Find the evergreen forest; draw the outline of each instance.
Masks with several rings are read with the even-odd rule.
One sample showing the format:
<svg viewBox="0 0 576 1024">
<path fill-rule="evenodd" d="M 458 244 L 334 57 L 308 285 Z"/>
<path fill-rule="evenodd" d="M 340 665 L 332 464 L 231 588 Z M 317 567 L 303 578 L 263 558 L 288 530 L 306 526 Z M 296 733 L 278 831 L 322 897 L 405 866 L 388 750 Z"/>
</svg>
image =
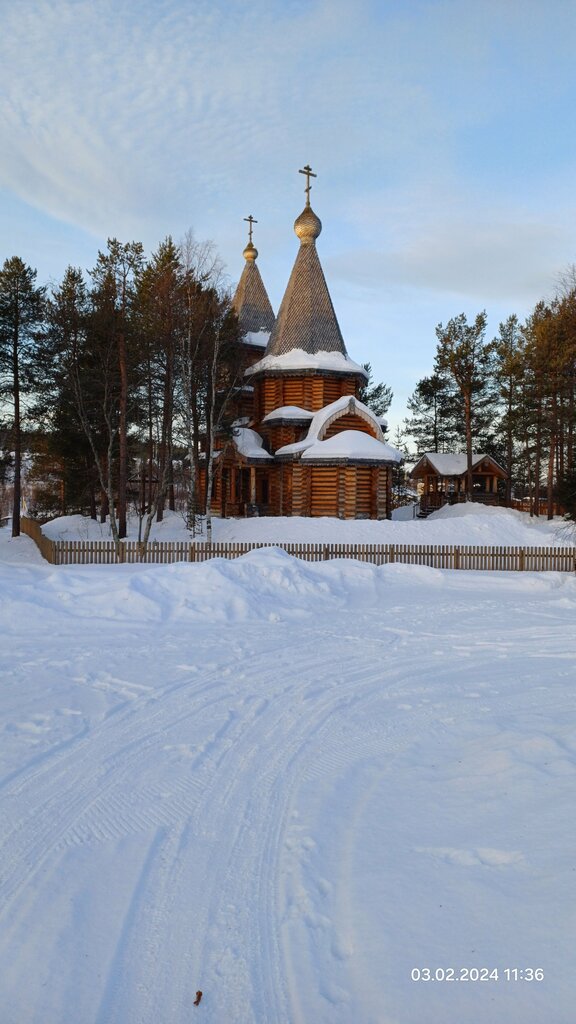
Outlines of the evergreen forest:
<svg viewBox="0 0 576 1024">
<path fill-rule="evenodd" d="M 208 467 L 204 479 L 211 480 L 216 437 L 231 433 L 230 399 L 242 383 L 240 331 L 218 257 L 210 243 L 197 243 L 189 234 L 179 246 L 169 236 L 149 258 L 140 243 L 110 239 L 89 274 L 70 266 L 56 286 L 37 285 L 37 272 L 17 257 L 7 258 L 0 270 L 0 516 L 6 518 L 13 506 L 12 533 L 19 535 L 23 479 L 33 482 L 34 500 L 27 513 L 40 518 L 78 512 L 109 520 L 115 542 L 126 536 L 128 515 L 138 513 L 141 539 L 146 543 L 153 519 L 161 520 L 166 509 L 181 509 L 191 530 L 207 498 L 196 490 L 200 460 Z M 409 415 L 392 440 L 410 462 L 425 452 L 465 452 L 490 453 L 507 471 L 505 503 L 521 500 L 532 514 L 576 513 L 576 471 L 574 453 L 576 366 L 576 272 L 570 270 L 553 300 L 539 302 L 524 323 L 512 313 L 492 339 L 487 336 L 487 314 L 481 311 L 471 323 L 463 313 L 436 327 L 436 350 L 430 374 L 418 381 L 408 404 Z M 368 363 L 369 381 L 361 398 L 381 415 L 388 409 L 393 394 L 387 385 L 374 383 Z"/>
</svg>

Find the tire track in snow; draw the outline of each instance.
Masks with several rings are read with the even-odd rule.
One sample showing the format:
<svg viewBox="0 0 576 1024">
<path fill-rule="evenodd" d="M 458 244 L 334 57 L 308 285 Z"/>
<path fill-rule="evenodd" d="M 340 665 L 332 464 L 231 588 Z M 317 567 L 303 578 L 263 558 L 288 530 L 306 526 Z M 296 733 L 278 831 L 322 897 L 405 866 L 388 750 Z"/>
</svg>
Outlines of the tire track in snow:
<svg viewBox="0 0 576 1024">
<path fill-rule="evenodd" d="M 340 676 L 334 683 L 318 685 L 326 661 L 322 645 L 314 635 L 285 660 L 291 684 L 281 683 L 269 701 L 256 702 L 249 718 L 243 720 L 243 734 L 233 746 L 220 736 L 220 749 L 197 766 L 207 776 L 202 795 L 181 837 L 179 864 L 173 864 L 145 895 L 147 914 L 142 916 L 142 926 L 130 934 L 122 958 L 123 997 L 117 1011 L 111 1011 L 110 1024 L 120 1024 L 129 1005 L 135 1021 L 149 1024 L 162 1018 L 168 998 L 176 1021 L 184 1021 L 197 986 L 205 990 L 205 1011 L 211 1021 L 234 1020 L 235 1024 L 254 1024 L 264 1019 L 295 1021 L 298 985 L 286 982 L 288 955 L 280 938 L 279 871 L 286 834 L 291 794 L 317 754 L 324 732 L 333 730 L 332 718 L 382 691 L 382 670 L 367 676 L 356 650 L 340 661 Z M 257 678 L 278 673 L 278 656 L 271 652 L 251 657 L 251 668 Z M 182 951 L 179 963 L 160 967 L 157 951 L 174 942 L 175 933 Z M 392 722 L 386 740 L 378 739 L 379 751 L 401 749 L 410 738 L 396 736 L 396 723 Z M 192 923 L 166 913 L 167 905 L 177 908 L 180 902 L 195 909 Z M 435 713 L 431 706 L 420 710 L 419 723 L 411 725 L 410 736 Z M 145 997 L 141 989 L 144 963 L 148 980 Z M 151 932 L 145 924 L 150 918 L 157 922 Z M 344 749 L 339 756 L 344 763 L 348 755 Z M 221 698 L 230 703 L 228 692 Z"/>
<path fill-rule="evenodd" d="M 270 714 L 256 723 L 259 731 L 266 731 L 266 767 L 258 769 L 253 756 L 236 765 L 234 782 L 229 786 L 223 779 L 220 803 L 212 804 L 211 813 L 221 819 L 220 830 L 226 831 L 226 805 L 234 802 L 243 818 L 242 825 L 226 833 L 231 837 L 216 867 L 212 864 L 214 874 L 213 895 L 206 917 L 219 922 L 213 943 L 204 946 L 202 978 L 206 987 L 233 986 L 227 997 L 218 1002 L 214 1022 L 225 1018 L 252 1024 L 274 1011 L 269 1019 L 309 1022 L 309 1008 L 300 1005 L 299 991 L 307 991 L 292 975 L 289 967 L 290 951 L 279 939 L 279 868 L 291 797 L 301 779 L 310 772 L 310 759 L 332 745 L 326 740 L 334 739 L 334 721 L 347 715 L 354 706 L 365 706 L 382 697 L 382 682 L 387 670 L 365 672 L 359 650 L 340 663 L 345 680 L 318 693 L 318 666 L 323 664 L 323 656 L 304 659 L 301 652 L 290 667 L 293 675 L 305 676 L 302 684 L 291 688 L 288 704 L 273 701 Z M 336 750 L 330 756 L 341 766 L 368 755 L 389 758 L 400 752 L 434 722 L 440 732 L 445 728 L 439 716 L 447 709 L 432 703 L 413 708 L 410 714 L 393 715 L 384 735 L 364 735 L 338 736 Z M 400 688 L 408 682 L 411 696 L 428 692 L 411 669 L 394 668 L 394 688 Z M 238 946 L 251 935 L 244 961 L 252 959 L 255 966 L 251 982 L 241 971 Z M 311 686 L 315 692 L 312 711 L 302 718 L 295 703 Z M 239 879 L 238 866 L 255 860 L 259 868 Z M 477 714 L 476 707 L 463 708 L 458 694 L 459 720 Z M 246 776 L 257 770 L 250 799 Z M 252 914 L 243 913 L 239 908 L 252 907 Z M 276 725 L 280 742 L 273 743 Z M 425 666 L 427 653 L 418 659 Z M 460 676 L 458 669 L 453 670 L 454 679 Z M 251 735 L 253 749 L 259 747 Z"/>
<path fill-rule="evenodd" d="M 122 966 L 125 948 L 130 939 L 132 931 L 138 927 L 141 910 L 142 895 L 151 885 L 153 870 L 164 845 L 166 841 L 166 834 L 160 829 L 150 844 L 144 864 L 133 890 L 129 908 L 125 915 L 123 925 L 108 972 L 105 986 L 95 1020 L 95 1024 L 109 1024 L 112 1015 L 122 996 Z M 126 1015 L 125 1020 L 130 1018 Z"/>
<path fill-rule="evenodd" d="M 310 1018 L 294 974 L 294 954 L 281 926 L 285 904 L 296 897 L 280 877 L 293 797 L 300 782 L 318 772 L 318 754 L 321 749 L 327 765 L 337 768 L 367 754 L 356 729 L 348 734 L 344 726 L 348 715 L 385 695 L 397 700 L 407 683 L 411 697 L 428 692 L 419 675 L 429 655 L 414 651 L 409 670 L 399 667 L 396 653 L 391 673 L 385 663 L 375 672 L 373 651 L 365 652 L 366 637 L 348 637 L 334 678 L 325 680 L 326 648 L 343 636 L 292 629 L 255 651 L 245 646 L 242 653 L 259 685 L 257 693 L 246 678 L 232 686 L 223 664 L 199 682 L 195 676 L 128 703 L 67 750 L 37 765 L 15 783 L 21 807 L 28 803 L 28 814 L 14 820 L 14 831 L 5 839 L 9 876 L 2 881 L 2 893 L 16 895 L 59 845 L 95 839 L 105 842 L 135 829 L 147 832 L 150 855 L 135 890 L 104 986 L 100 1014 L 102 1024 L 158 1024 L 171 1006 L 170 1024 L 187 1023 L 196 987 L 206 991 L 202 1008 L 207 1021 L 257 1024 L 266 1021 L 308 1024 Z M 125 794 L 138 785 L 141 772 L 170 737 L 170 731 L 195 717 L 219 713 L 218 722 L 179 778 L 173 806 L 167 818 L 145 806 L 130 813 Z M 369 736 L 368 749 L 385 758 L 402 749 L 439 713 L 433 704 L 416 708 L 409 716 L 392 714 L 384 734 Z M 383 659 L 400 637 L 379 639 L 378 650 Z M 175 961 L 167 964 L 162 954 L 166 948 L 179 950 Z M 180 908 L 193 906 L 193 921 Z M 260 644 L 261 632 L 254 630 L 254 640 Z M 98 754 L 90 764 L 91 746 Z M 261 679 L 271 680 L 263 692 Z"/>
<path fill-rule="evenodd" d="M 318 678 L 325 660 L 317 638 L 310 642 L 311 652 L 301 650 L 291 659 L 290 674 L 303 680 L 274 698 L 265 712 L 252 722 L 246 740 L 251 745 L 241 756 L 222 763 L 195 814 L 207 816 L 211 834 L 223 837 L 200 873 L 203 892 L 194 894 L 198 938 L 192 942 L 192 961 L 201 965 L 197 984 L 210 992 L 214 1022 L 232 1018 L 236 1024 L 252 1024 L 263 1019 L 294 1021 L 294 994 L 286 984 L 285 957 L 279 937 L 279 866 L 285 838 L 290 801 L 289 796 L 297 784 L 336 714 L 346 713 L 354 705 L 383 685 L 381 671 L 368 676 L 358 665 L 357 651 L 340 663 L 349 682 L 325 685 L 324 692 L 318 693 Z M 396 737 L 392 728 L 387 738 L 379 742 L 379 750 L 401 749 L 410 737 Z M 311 686 L 316 691 L 311 710 L 302 715 L 301 699 Z M 434 713 L 431 707 L 421 711 L 419 725 L 410 727 L 410 736 Z M 259 676 L 266 666 L 257 658 L 253 668 Z M 274 661 L 267 666 L 273 672 L 278 665 Z M 246 871 L 246 864 L 254 864 L 253 871 Z M 230 807 L 236 810 L 231 820 Z"/>
<path fill-rule="evenodd" d="M 221 682 L 222 667 L 198 686 L 186 679 L 139 702 L 131 702 L 91 730 L 75 744 L 33 768 L 4 793 L 3 825 L 0 843 L 3 871 L 0 887 L 0 900 L 4 901 L 14 896 L 40 868 L 50 854 L 61 842 L 69 843 L 96 835 L 90 824 L 100 825 L 100 839 L 113 838 L 121 822 L 107 811 L 107 798 L 120 784 L 125 787 L 131 776 L 138 780 L 138 766 L 148 764 L 152 754 L 158 747 L 160 737 L 199 711 L 195 706 L 182 707 L 183 694 L 191 702 L 203 695 L 211 695 L 203 707 L 217 708 L 221 699 L 215 691 L 222 690 L 230 702 L 230 682 Z M 191 795 L 186 794 L 187 811 L 198 797 L 198 781 L 190 779 Z M 161 811 L 143 826 L 164 824 L 165 814 Z M 84 821 L 88 821 L 87 828 L 73 829 Z M 26 815 L 20 816 L 18 809 L 26 806 Z M 97 750 L 96 763 L 92 759 L 92 750 Z M 234 724 L 230 719 L 226 724 L 227 729 Z"/>
<path fill-rule="evenodd" d="M 27 814 L 12 817 L 4 844 L 3 859 L 5 870 L 0 889 L 2 898 L 13 897 L 16 902 L 25 885 L 40 869 L 57 847 L 96 837 L 101 841 L 116 837 L 126 830 L 123 801 L 113 795 L 121 777 L 123 788 L 138 776 L 139 767 L 147 763 L 157 747 L 158 732 L 166 734 L 173 724 L 181 725 L 185 718 L 225 704 L 227 708 L 238 698 L 240 688 L 231 694 L 230 679 L 223 681 L 221 668 L 201 685 L 187 680 L 122 708 L 106 719 L 72 747 L 35 766 L 13 785 L 19 807 L 26 807 Z M 250 698 L 251 709 L 245 705 L 241 714 L 228 714 L 225 723 L 207 738 L 194 764 L 197 773 L 189 772 L 190 784 L 195 790 L 195 799 L 201 795 L 203 786 L 233 770 L 234 744 L 254 716 L 261 715 L 267 700 Z M 205 797 L 198 820 L 204 818 L 211 798 Z M 209 698 L 200 709 L 193 703 L 203 695 Z M 149 818 L 136 824 L 147 828 L 156 821 Z M 90 763 L 92 748 L 98 749 L 97 761 Z M 84 827 L 92 814 L 91 830 Z M 183 713 L 183 703 L 194 705 Z M 189 815 L 191 807 L 188 803 L 183 810 Z M 92 827 L 99 822 L 103 825 L 99 830 Z M 11 799 L 8 791 L 5 802 Z"/>
<path fill-rule="evenodd" d="M 154 950 L 164 944 L 145 931 L 132 935 L 132 948 L 126 948 L 122 966 L 123 994 L 122 1004 L 131 1005 L 135 1020 L 151 1023 L 163 1018 L 163 994 L 169 991 L 172 1006 L 189 1007 L 193 992 L 203 984 L 205 951 L 219 934 L 213 923 L 221 905 L 219 894 L 225 878 L 232 878 L 234 891 L 229 897 L 236 900 L 237 891 L 235 862 L 237 854 L 245 857 L 247 841 L 255 860 L 259 838 L 254 833 L 254 823 L 247 819 L 245 803 L 246 775 L 256 770 L 267 750 L 266 738 L 272 727 L 280 727 L 281 739 L 285 730 L 282 720 L 294 696 L 294 686 L 282 684 L 270 700 L 253 700 L 250 715 L 242 720 L 243 740 L 234 745 L 221 736 L 219 752 L 205 759 L 199 767 L 207 776 L 202 796 L 182 836 L 180 862 L 170 873 L 170 883 L 157 886 L 148 895 L 148 914 L 156 903 L 155 920 L 164 922 L 166 942 L 174 943 L 174 932 L 181 934 L 182 962 L 190 966 L 190 975 L 178 965 L 163 971 L 152 987 L 152 1004 L 148 990 L 144 1003 L 139 987 L 143 962 L 150 965 L 152 976 L 156 975 Z M 228 935 L 225 949 L 214 954 L 226 957 L 223 1011 L 215 998 L 223 985 L 212 985 L 211 1004 L 217 1003 L 215 1020 L 251 1020 L 252 985 L 245 968 L 245 959 L 237 950 L 230 955 L 231 944 Z M 311 652 L 290 658 L 291 671 L 296 673 L 312 659 L 314 678 L 322 666 L 322 654 L 318 652 L 316 642 L 310 641 Z M 194 922 L 184 922 L 164 913 L 167 899 L 175 907 L 180 902 L 194 907 Z M 276 671 L 279 658 L 266 656 L 253 658 L 252 666 L 257 676 Z M 124 1020 L 122 1006 L 110 1016 L 110 1024 Z M 247 893 L 245 907 L 250 908 L 255 904 L 252 895 Z M 244 920 L 238 943 L 243 943 L 244 929 L 249 923 Z M 233 979 L 234 955 L 238 969 Z M 231 697 L 227 692 L 222 699 L 229 703 Z M 183 899 L 179 901 L 178 894 L 184 887 Z M 175 1015 L 174 1020 L 185 1020 L 184 1016 Z M 280 974 L 279 989 L 284 986 Z"/>
<path fill-rule="evenodd" d="M 297 728 L 294 732 L 290 748 L 285 755 L 277 758 L 272 786 L 278 799 L 284 799 L 284 805 L 274 828 L 269 830 L 260 857 L 261 871 L 270 892 L 274 891 L 275 914 L 262 913 L 259 918 L 262 928 L 261 945 L 276 948 L 276 969 L 275 973 L 262 971 L 260 982 L 261 1000 L 256 1020 L 265 1013 L 265 1006 L 274 1004 L 274 992 L 281 974 L 288 994 L 285 1016 L 278 1015 L 278 1020 L 290 1020 L 291 1024 L 306 1024 L 310 1019 L 310 1008 L 302 994 L 312 991 L 291 967 L 292 954 L 280 927 L 286 915 L 286 904 L 293 904 L 298 900 L 281 868 L 284 858 L 290 823 L 290 813 L 295 793 L 303 778 L 310 775 L 310 763 L 317 758 L 320 749 L 324 769 L 330 764 L 338 769 L 355 761 L 359 757 L 364 758 L 370 753 L 389 759 L 408 745 L 414 735 L 432 716 L 432 709 L 421 709 L 408 728 L 392 721 L 385 735 L 380 735 L 376 741 L 368 744 L 357 734 L 336 738 L 337 753 L 327 754 L 334 737 L 335 724 L 355 709 L 360 709 L 375 690 L 381 690 L 382 672 L 370 673 L 361 670 L 350 673 L 345 691 L 328 694 L 312 716 L 311 729 Z M 357 658 L 353 657 L 352 664 L 357 666 Z"/>
</svg>

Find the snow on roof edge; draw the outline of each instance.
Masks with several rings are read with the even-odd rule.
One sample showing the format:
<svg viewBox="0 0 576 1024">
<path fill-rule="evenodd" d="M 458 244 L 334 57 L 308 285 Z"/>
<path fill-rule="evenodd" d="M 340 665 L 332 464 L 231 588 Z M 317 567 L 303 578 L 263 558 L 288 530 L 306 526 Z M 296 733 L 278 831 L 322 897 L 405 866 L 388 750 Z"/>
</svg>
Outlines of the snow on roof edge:
<svg viewBox="0 0 576 1024">
<path fill-rule="evenodd" d="M 447 453 L 425 452 L 416 463 L 411 472 L 412 476 L 425 459 L 439 475 L 447 477 L 452 476 L 460 476 L 467 472 L 467 457 L 466 453 Z M 472 467 L 474 468 L 485 459 L 488 459 L 504 472 L 504 468 L 500 465 L 495 458 L 487 453 L 472 453 Z"/>
<path fill-rule="evenodd" d="M 265 460 L 272 460 L 273 457 L 263 448 L 263 442 L 262 438 L 257 432 L 250 428 L 236 423 L 233 428 L 233 435 L 234 443 L 239 453 L 247 458 Z"/>
<path fill-rule="evenodd" d="M 245 375 L 250 375 L 267 370 L 294 370 L 317 369 L 341 373 L 348 373 L 359 374 L 367 379 L 367 371 L 348 357 L 336 352 L 320 351 L 314 354 L 307 353 L 302 349 L 293 349 L 283 355 L 275 356 L 266 356 L 245 370 Z"/>
<path fill-rule="evenodd" d="M 343 415 L 352 408 L 354 413 L 361 416 L 374 425 L 376 436 L 372 440 L 388 449 L 390 454 L 382 460 L 400 462 L 403 458 L 402 453 L 388 445 L 383 436 L 377 415 L 363 403 L 353 396 L 349 395 L 344 395 L 316 412 L 311 421 L 306 438 L 298 442 L 283 446 L 276 451 L 275 455 L 282 455 L 297 454 L 305 451 L 316 444 L 324 443 L 320 437 L 322 430 L 333 417 L 337 418 L 338 412 Z M 364 431 L 344 431 L 340 433 L 364 434 Z"/>
<path fill-rule="evenodd" d="M 242 337 L 242 341 L 244 344 L 256 346 L 265 348 L 267 346 L 271 332 L 263 329 L 257 332 L 245 332 Z"/>
<path fill-rule="evenodd" d="M 317 441 L 307 448 L 302 455 L 302 460 L 319 460 L 342 459 L 363 461 L 394 462 L 400 461 L 401 454 L 391 446 L 362 431 L 356 430 L 346 430 L 338 433 L 325 440 Z"/>
<path fill-rule="evenodd" d="M 263 418 L 262 422 L 269 422 L 276 419 L 301 419 L 312 420 L 314 413 L 301 407 L 290 405 L 279 407 L 271 411 Z"/>
</svg>

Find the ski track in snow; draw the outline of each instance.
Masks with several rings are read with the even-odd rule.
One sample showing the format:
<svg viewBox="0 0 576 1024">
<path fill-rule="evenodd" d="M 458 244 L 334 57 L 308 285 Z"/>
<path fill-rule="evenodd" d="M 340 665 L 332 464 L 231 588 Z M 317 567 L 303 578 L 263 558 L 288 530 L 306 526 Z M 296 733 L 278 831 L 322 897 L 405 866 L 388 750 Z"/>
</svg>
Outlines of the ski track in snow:
<svg viewBox="0 0 576 1024">
<path fill-rule="evenodd" d="M 565 630 L 575 593 L 559 583 L 558 599 L 568 602 L 564 619 L 556 619 L 553 591 L 544 589 L 544 605 L 529 590 L 530 611 L 526 620 L 525 592 L 502 585 L 507 616 L 479 575 L 477 593 L 464 575 L 400 571 L 386 608 L 320 610 L 316 603 L 305 620 L 193 626 L 189 623 L 109 629 L 101 621 L 79 628 L 66 619 L 57 642 L 38 625 L 39 642 L 23 629 L 10 662 L 17 686 L 33 665 L 61 691 L 67 714 L 9 717 L 8 726 L 21 754 L 0 785 L 0 950 L 5 968 L 6 1024 L 185 1024 L 196 1019 L 218 1024 L 419 1024 L 428 999 L 411 988 L 412 1016 L 398 1016 L 398 1002 L 387 1005 L 385 987 L 366 967 L 353 893 L 357 891 L 359 845 L 374 792 L 399 785 L 401 760 L 416 746 L 440 750 L 469 725 L 474 735 L 497 712 L 497 722 L 540 720 L 557 708 L 556 688 L 572 670 L 576 638 Z M 536 1023 L 544 1019 L 541 992 L 501 991 L 501 1016 L 462 997 L 457 1017 L 433 1009 L 425 1024 Z M 474 848 L 422 842 L 413 855 L 460 869 L 524 870 L 523 852 L 484 844 Z M 514 742 L 528 760 L 573 772 L 574 748 L 551 739 L 540 749 L 529 731 Z M 89 893 L 92 869 L 100 860 L 111 891 L 101 884 L 102 907 Z M 29 952 L 21 955 L 37 918 L 42 924 Z M 425 582 L 452 579 L 446 593 Z M 46 951 L 34 976 L 35 944 Z M 197 988 L 205 993 L 200 1008 L 192 1006 Z M 437 658 L 441 671 L 431 680 L 430 666 Z M 46 643 L 47 654 L 35 660 L 38 644 Z M 561 1007 L 553 1024 L 568 1024 Z M 554 685 L 543 686 L 542 665 Z M 56 648 L 67 651 L 64 663 L 56 658 Z M 382 972 L 389 939 L 383 936 Z"/>
</svg>

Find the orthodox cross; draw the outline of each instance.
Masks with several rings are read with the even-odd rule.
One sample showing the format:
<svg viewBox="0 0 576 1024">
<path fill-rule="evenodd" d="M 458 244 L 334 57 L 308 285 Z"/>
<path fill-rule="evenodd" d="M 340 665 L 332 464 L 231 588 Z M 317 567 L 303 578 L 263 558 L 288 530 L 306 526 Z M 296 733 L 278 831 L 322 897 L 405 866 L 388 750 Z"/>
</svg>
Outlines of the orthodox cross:
<svg viewBox="0 0 576 1024">
<path fill-rule="evenodd" d="M 306 205 L 309 206 L 310 204 L 310 193 L 311 189 L 310 178 L 312 177 L 316 178 L 317 176 L 312 170 L 309 165 L 305 165 L 304 169 L 299 170 L 299 173 L 305 174 L 307 179 L 307 184 L 305 189 L 306 195 Z"/>
<path fill-rule="evenodd" d="M 253 224 L 258 222 L 254 219 L 252 215 L 250 215 L 246 218 L 243 219 L 249 223 L 249 244 L 252 244 L 252 238 Z"/>
</svg>

